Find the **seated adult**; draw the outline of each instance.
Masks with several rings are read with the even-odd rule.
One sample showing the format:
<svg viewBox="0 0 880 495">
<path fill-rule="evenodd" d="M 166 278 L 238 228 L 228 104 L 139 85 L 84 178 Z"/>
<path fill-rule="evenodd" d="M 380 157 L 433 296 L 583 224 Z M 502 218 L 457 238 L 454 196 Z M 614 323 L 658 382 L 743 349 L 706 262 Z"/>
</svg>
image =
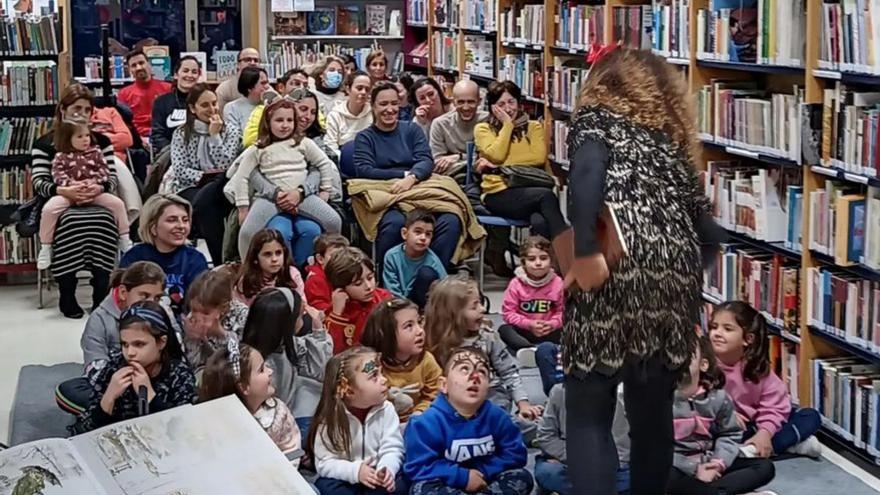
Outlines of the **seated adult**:
<svg viewBox="0 0 880 495">
<path fill-rule="evenodd" d="M 200 274 L 208 269 L 207 261 L 202 253 L 186 243 L 190 232 L 192 208 L 189 202 L 179 196 L 172 194 L 157 194 L 150 197 L 144 205 L 140 218 L 138 233 L 142 243 L 136 245 L 123 256 L 119 264 L 121 268 L 126 268 L 137 261 L 151 261 L 160 266 L 166 275 L 165 289 L 171 301 L 172 308 L 178 313 L 182 311 L 186 293 L 189 286 Z"/>
<path fill-rule="evenodd" d="M 150 136 L 150 144 L 154 156 L 158 155 L 161 151 L 170 146 L 174 130 L 186 122 L 186 102 L 189 92 L 198 82 L 202 69 L 198 60 L 192 56 L 183 56 L 177 63 L 174 69 L 175 86 L 171 92 L 157 97 L 153 105 L 152 116 L 152 128 Z"/>
<path fill-rule="evenodd" d="M 487 122 L 476 125 L 474 133 L 476 147 L 481 156 L 476 165 L 476 170 L 483 174 L 481 185 L 484 204 L 492 214 L 509 218 L 530 221 L 533 233 L 552 239 L 567 227 L 559 205 L 559 199 L 550 187 L 524 187 L 508 188 L 503 178 L 495 169 L 501 166 L 512 167 L 529 167 L 544 168 L 547 155 L 543 128 L 540 122 L 529 120 L 529 116 L 520 108 L 521 90 L 511 81 L 490 83 L 486 98 L 492 112 Z"/>
<path fill-rule="evenodd" d="M 223 194 L 223 187 L 226 182 L 225 172 L 240 152 L 240 130 L 233 125 L 224 122 L 218 112 L 215 94 L 204 84 L 199 83 L 193 87 L 187 98 L 186 123 L 174 132 L 172 143 L 169 192 L 179 195 L 192 203 L 194 212 L 194 222 L 200 236 L 204 238 L 215 266 L 222 263 L 222 242 L 226 219 L 232 207 Z"/>
<path fill-rule="evenodd" d="M 440 85 L 434 78 L 424 77 L 415 82 L 409 89 L 409 102 L 416 107 L 414 111 L 414 120 L 422 129 L 427 138 L 430 134 L 430 130 L 433 120 L 446 113 L 452 109 L 451 103 L 444 93 Z"/>
<path fill-rule="evenodd" d="M 354 162 L 357 178 L 363 178 L 395 181 L 391 192 L 396 194 L 408 191 L 418 182 L 428 179 L 433 172 L 434 164 L 425 134 L 416 123 L 399 121 L 399 95 L 394 83 L 380 82 L 371 91 L 371 103 L 373 114 L 373 125 L 359 133 L 355 139 Z M 462 226 L 457 216 L 449 213 L 436 214 L 434 234 L 430 247 L 448 268 L 455 252 Z M 400 242 L 400 233 L 405 223 L 405 216 L 398 208 L 392 208 L 385 213 L 380 222 L 375 245 L 377 259 L 384 260 L 385 253 Z"/>
<path fill-rule="evenodd" d="M 344 101 L 345 97 L 342 87 L 346 73 L 344 61 L 338 57 L 334 56 L 326 56 L 317 66 L 311 75 L 314 81 L 314 87 L 311 88 L 318 98 L 320 112 L 326 115 L 336 106 L 337 102 Z"/>
<path fill-rule="evenodd" d="M 478 110 L 481 103 L 479 88 L 476 83 L 470 80 L 463 80 L 456 83 L 453 89 L 453 99 L 455 110 L 437 117 L 431 126 L 429 141 L 435 165 L 434 172 L 455 176 L 465 167 L 467 155 L 467 142 L 474 142 L 474 129 L 478 123 L 483 122 L 488 118 L 488 112 Z"/>
<path fill-rule="evenodd" d="M 308 88 L 309 78 L 308 74 L 302 69 L 298 68 L 289 70 L 282 75 L 282 77 L 277 79 L 275 89 L 279 94 L 290 94 L 295 88 Z"/>
<path fill-rule="evenodd" d="M 247 67 L 241 71 L 238 80 L 238 88 L 239 92 L 242 96 L 226 105 L 223 110 L 223 120 L 228 124 L 234 124 L 236 128 L 243 129 L 247 123 L 253 110 L 261 103 L 261 96 L 269 86 L 267 73 L 264 69 L 256 67 Z"/>
<path fill-rule="evenodd" d="M 373 121 L 372 114 L 369 103 L 371 85 L 371 77 L 363 71 L 354 71 L 346 79 L 344 89 L 347 94 L 347 99 L 343 102 L 339 102 L 327 116 L 325 142 L 338 158 L 342 145 L 355 139 L 356 134 L 371 125 Z"/>
<path fill-rule="evenodd" d="M 91 272 L 92 298 L 92 308 L 97 308 L 108 293 L 110 273 L 114 268 L 118 251 L 118 226 L 111 212 L 103 207 L 93 206 L 73 206 L 61 215 L 55 230 L 51 271 L 58 284 L 59 294 L 59 310 L 68 318 L 80 318 L 85 314 L 76 299 L 77 272 L 87 270 Z M 79 84 L 73 84 L 66 87 L 61 94 L 55 113 L 53 130 L 35 141 L 31 153 L 31 171 L 34 194 L 46 199 L 59 195 L 75 203 L 90 201 L 99 194 L 116 190 L 117 178 L 112 142 L 106 137 L 94 131 L 91 135 L 91 145 L 99 147 L 109 167 L 110 175 L 105 187 L 84 185 L 64 187 L 56 186 L 51 172 L 53 160 L 57 151 L 54 142 L 54 136 L 63 120 L 89 120 L 94 108 L 94 98 L 90 90 Z"/>
<path fill-rule="evenodd" d="M 117 109 L 112 107 L 94 108 L 90 121 L 92 130 L 104 135 L 110 139 L 117 157 L 124 162 L 126 162 L 126 151 L 135 143 L 131 132 Z"/>
<path fill-rule="evenodd" d="M 151 67 L 147 58 L 142 50 L 135 50 L 128 53 L 125 58 L 129 72 L 134 79 L 133 83 L 121 89 L 116 99 L 130 108 L 133 114 L 132 121 L 139 135 L 144 138 L 148 138 L 151 132 L 152 112 L 154 103 L 157 98 L 172 91 L 172 83 L 155 79 L 152 74 Z"/>
<path fill-rule="evenodd" d="M 366 69 L 373 84 L 382 81 L 388 80 L 387 68 L 388 64 L 388 59 L 383 50 L 376 50 L 369 53 L 366 59 Z"/>
<path fill-rule="evenodd" d="M 259 67 L 261 62 L 259 50 L 249 47 L 241 50 L 238 55 L 236 75 L 222 82 L 217 88 L 216 92 L 218 100 L 218 106 L 221 113 L 225 110 L 225 106 L 238 98 L 240 95 L 238 88 L 238 81 L 241 74 L 245 68 L 252 67 Z"/>
</svg>

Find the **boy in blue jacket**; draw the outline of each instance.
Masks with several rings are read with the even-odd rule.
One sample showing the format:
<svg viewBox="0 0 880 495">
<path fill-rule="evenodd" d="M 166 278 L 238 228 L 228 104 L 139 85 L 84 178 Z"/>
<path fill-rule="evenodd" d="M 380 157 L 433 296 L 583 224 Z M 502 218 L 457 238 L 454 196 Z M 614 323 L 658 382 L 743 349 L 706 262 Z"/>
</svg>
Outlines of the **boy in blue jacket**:
<svg viewBox="0 0 880 495">
<path fill-rule="evenodd" d="M 509 414 L 486 400 L 489 388 L 490 370 L 489 359 L 481 349 L 466 347 L 454 350 L 444 367 L 444 378 L 441 383 L 441 393 L 425 413 L 410 419 L 405 436 L 406 457 L 404 467 L 405 473 L 412 482 L 411 494 L 461 495 L 465 493 L 484 492 L 508 495 L 529 495 L 533 487 L 533 476 L 525 469 L 527 453 L 520 431 L 510 418 Z"/>
</svg>

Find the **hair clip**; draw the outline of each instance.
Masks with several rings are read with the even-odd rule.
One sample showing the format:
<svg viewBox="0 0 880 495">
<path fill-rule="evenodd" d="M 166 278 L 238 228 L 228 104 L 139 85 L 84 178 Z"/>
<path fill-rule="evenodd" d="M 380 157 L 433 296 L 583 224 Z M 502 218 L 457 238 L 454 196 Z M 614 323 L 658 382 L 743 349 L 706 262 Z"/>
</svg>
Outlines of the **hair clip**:
<svg viewBox="0 0 880 495">
<path fill-rule="evenodd" d="M 239 344 L 236 338 L 230 337 L 227 341 L 227 347 L 229 363 L 232 369 L 233 374 L 237 380 L 240 378 L 240 349 Z"/>
</svg>

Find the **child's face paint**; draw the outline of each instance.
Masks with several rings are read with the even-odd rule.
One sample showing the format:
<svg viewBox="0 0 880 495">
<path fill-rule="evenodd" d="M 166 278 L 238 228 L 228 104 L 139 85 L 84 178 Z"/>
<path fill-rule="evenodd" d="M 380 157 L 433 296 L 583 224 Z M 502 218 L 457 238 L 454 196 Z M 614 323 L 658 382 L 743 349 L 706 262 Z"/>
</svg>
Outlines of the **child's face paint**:
<svg viewBox="0 0 880 495">
<path fill-rule="evenodd" d="M 356 372 L 353 386 L 351 392 L 347 396 L 346 401 L 348 405 L 359 408 L 368 408 L 376 406 L 385 401 L 387 396 L 387 381 L 383 374 L 378 354 L 362 358 L 355 366 Z"/>
<path fill-rule="evenodd" d="M 445 391 L 449 400 L 457 410 L 462 408 L 474 411 L 481 406 L 486 399 L 489 387 L 490 369 L 489 363 L 477 355 L 469 353 L 461 353 L 456 355 L 448 373 L 445 384 Z"/>
</svg>

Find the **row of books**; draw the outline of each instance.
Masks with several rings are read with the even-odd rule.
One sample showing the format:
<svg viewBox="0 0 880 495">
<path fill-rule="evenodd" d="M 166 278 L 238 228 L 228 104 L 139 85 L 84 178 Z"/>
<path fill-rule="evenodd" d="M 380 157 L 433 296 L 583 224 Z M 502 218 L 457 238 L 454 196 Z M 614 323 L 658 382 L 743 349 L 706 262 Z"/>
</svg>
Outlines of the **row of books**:
<svg viewBox="0 0 880 495">
<path fill-rule="evenodd" d="M 481 31 L 489 33 L 497 31 L 496 23 L 498 4 L 497 0 L 462 0 L 462 4 L 461 8 L 462 12 L 462 28 Z"/>
<path fill-rule="evenodd" d="M 880 373 L 880 367 L 855 357 L 836 357 L 832 358 L 818 358 L 810 360 L 811 382 L 811 405 L 823 416 L 823 425 L 854 444 L 858 448 L 863 449 L 876 458 L 880 456 L 880 434 L 877 429 L 880 424 Z"/>
<path fill-rule="evenodd" d="M 697 94 L 698 114 L 698 132 L 719 144 L 734 146 L 755 152 L 800 162 L 801 158 L 801 105 L 804 100 L 804 92 L 802 87 L 795 86 L 790 94 L 770 92 L 757 87 L 756 83 L 712 80 L 710 84 L 704 85 Z"/>
<path fill-rule="evenodd" d="M 860 263 L 874 269 L 880 269 L 880 188 L 868 187 L 866 192 L 861 186 L 828 180 L 823 187 L 809 193 L 810 209 L 808 234 L 810 249 L 828 256 L 833 256 L 835 264 L 842 266 L 850 266 Z"/>
<path fill-rule="evenodd" d="M 843 271 L 835 267 L 809 267 L 807 271 L 807 321 L 808 325 L 837 336 L 852 344 L 876 353 L 880 353 L 880 281 L 864 279 Z"/>
<path fill-rule="evenodd" d="M 26 166 L 17 166 L 0 169 L 0 205 L 20 205 L 33 197 L 33 191 L 30 167 Z"/>
<path fill-rule="evenodd" d="M 570 0 L 564 0 L 558 5 L 555 17 L 556 29 L 556 36 L 555 45 L 559 47 L 584 50 L 588 50 L 591 46 L 604 43 L 604 6 L 582 5 L 576 5 Z"/>
<path fill-rule="evenodd" d="M 327 35 L 400 35 L 400 10 L 391 10 L 390 15 L 385 4 L 368 4 L 366 5 L 349 5 L 333 7 L 320 7 L 308 12 L 275 12 L 273 19 L 274 36 Z"/>
<path fill-rule="evenodd" d="M 110 78 L 118 80 L 131 79 L 124 56 L 120 55 L 111 55 L 108 60 L 110 64 Z M 103 76 L 103 62 L 101 57 L 84 57 L 84 71 L 86 80 L 101 80 Z"/>
<path fill-rule="evenodd" d="M 806 17 L 804 0 L 712 0 L 707 9 L 698 9 L 697 14 L 697 58 L 729 62 L 752 63 L 792 66 L 803 66 L 805 50 L 805 29 Z"/>
<path fill-rule="evenodd" d="M 543 45 L 545 40 L 545 19 L 544 15 L 545 11 L 543 5 L 524 5 L 521 9 L 509 8 L 500 14 L 500 33 L 504 41 L 520 42 Z"/>
<path fill-rule="evenodd" d="M 11 62 L 2 68 L 2 74 L 0 74 L 0 106 L 20 106 L 53 104 L 57 102 L 59 86 L 57 65 L 53 62 L 30 63 L 26 62 Z"/>
<path fill-rule="evenodd" d="M 355 48 L 345 43 L 337 43 L 316 41 L 311 43 L 277 42 L 270 45 L 267 57 L 267 63 L 264 64 L 269 80 L 274 80 L 280 77 L 289 70 L 296 68 L 308 68 L 315 65 L 323 58 L 329 55 L 336 55 L 347 54 L 354 57 L 359 67 L 366 67 L 366 59 L 370 53 L 379 48 L 379 44 L 375 43 L 368 47 Z M 391 70 L 402 70 L 402 54 L 386 52 Z"/>
<path fill-rule="evenodd" d="M 543 55 L 539 54 L 521 54 L 515 55 L 509 54 L 499 58 L 499 64 L 498 79 L 502 81 L 505 80 L 510 80 L 517 84 L 521 89 L 524 95 L 530 96 L 534 98 L 543 98 L 544 92 Z"/>
<path fill-rule="evenodd" d="M 0 18 L 0 55 L 8 56 L 33 55 L 53 55 L 59 52 L 57 22 L 54 16 L 21 16 L 13 18 L 7 17 Z"/>
<path fill-rule="evenodd" d="M 35 237 L 22 238 L 12 225 L 0 228 L 0 264 L 4 265 L 32 263 L 36 261 L 36 242 Z"/>
<path fill-rule="evenodd" d="M 568 163 L 568 148 L 567 144 L 568 130 L 568 122 L 554 119 L 552 122 L 550 152 L 557 163 Z"/>
<path fill-rule="evenodd" d="M 654 0 L 652 8 L 653 19 L 652 40 L 652 48 L 654 52 L 662 56 L 680 58 L 689 58 L 690 50 L 689 37 L 689 12 L 690 0 Z"/>
<path fill-rule="evenodd" d="M 713 205 L 713 217 L 717 223 L 728 230 L 743 234 L 754 239 L 769 242 L 782 242 L 787 240 L 789 227 L 788 223 L 791 212 L 783 207 L 789 204 L 785 195 L 790 196 L 798 191 L 802 180 L 801 171 L 796 169 L 769 169 L 743 164 L 737 161 L 708 161 L 707 170 L 701 173 L 706 195 Z"/>
<path fill-rule="evenodd" d="M 491 78 L 495 78 L 495 64 L 494 59 L 495 41 L 484 36 L 468 35 L 464 37 L 465 72 L 474 75 Z"/>
<path fill-rule="evenodd" d="M 434 14 L 433 25 L 439 27 L 458 28 L 461 17 L 461 0 L 434 0 Z"/>
<path fill-rule="evenodd" d="M 428 0 L 407 0 L 406 9 L 407 23 L 417 25 L 426 25 L 428 22 Z"/>
<path fill-rule="evenodd" d="M 653 35 L 652 37 L 653 24 L 652 5 L 637 5 L 635 6 L 624 6 L 614 7 L 613 14 L 613 39 L 625 47 L 636 49 L 650 50 L 652 47 Z"/>
<path fill-rule="evenodd" d="M 567 65 L 573 62 L 564 62 L 562 57 L 554 57 L 553 64 L 553 68 L 548 78 L 550 102 L 553 106 L 566 111 L 572 111 L 576 106 L 580 87 L 587 79 L 589 73 L 588 69 L 582 67 Z"/>
<path fill-rule="evenodd" d="M 876 0 L 848 0 L 839 2 L 821 2 L 821 18 L 820 22 L 821 38 L 818 66 L 823 69 L 880 74 L 880 3 Z"/>
<path fill-rule="evenodd" d="M 704 292 L 722 301 L 739 300 L 747 302 L 762 313 L 768 321 L 790 335 L 799 336 L 799 306 L 800 268 L 799 260 L 790 259 L 768 251 L 736 243 L 725 243 L 720 246 L 715 262 L 712 267 L 704 272 Z"/>
<path fill-rule="evenodd" d="M 454 69 L 458 67 L 458 38 L 457 34 L 444 31 L 434 31 L 432 35 L 433 55 L 434 53 L 433 64 L 442 68 L 450 69 Z"/>
<path fill-rule="evenodd" d="M 859 91 L 837 81 L 833 88 L 826 88 L 823 92 L 821 149 L 822 165 L 836 167 L 857 174 L 876 177 L 880 168 L 880 92 Z"/>
<path fill-rule="evenodd" d="M 20 118 L 0 119 L 0 155 L 6 156 L 24 154 L 30 154 L 34 141 L 51 130 L 53 119 L 41 117 L 22 117 Z"/>
</svg>

